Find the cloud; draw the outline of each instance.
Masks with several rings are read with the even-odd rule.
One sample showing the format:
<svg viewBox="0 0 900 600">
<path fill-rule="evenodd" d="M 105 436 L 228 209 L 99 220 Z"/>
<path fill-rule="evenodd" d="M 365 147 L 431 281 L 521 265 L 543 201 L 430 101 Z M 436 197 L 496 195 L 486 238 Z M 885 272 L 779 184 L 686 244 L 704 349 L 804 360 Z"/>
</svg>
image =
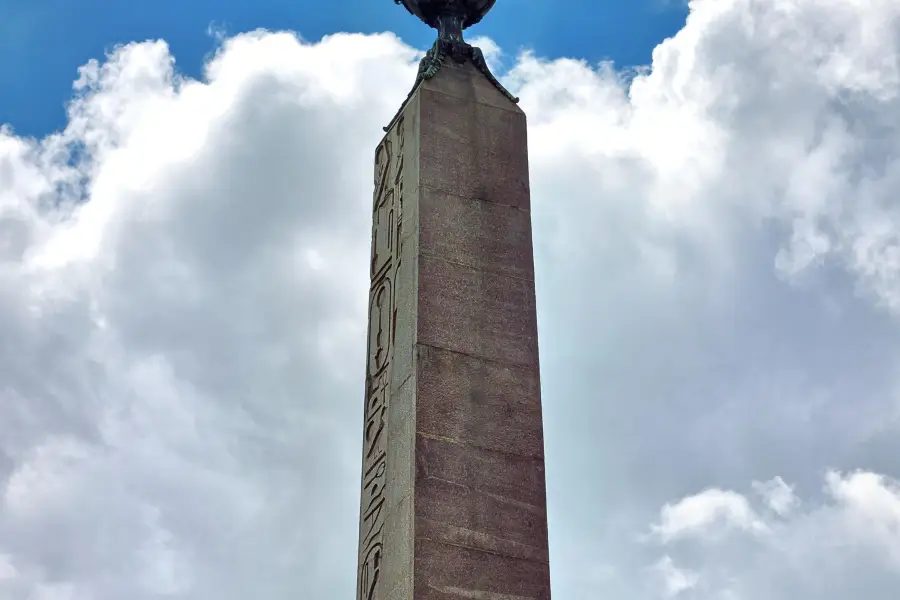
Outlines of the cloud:
<svg viewBox="0 0 900 600">
<path fill-rule="evenodd" d="M 834 499 L 838 506 L 838 518 L 841 526 L 846 528 L 848 538 L 853 538 L 881 550 L 879 554 L 893 562 L 896 569 L 900 572 L 900 482 L 869 472 L 859 472 L 846 476 L 832 472 L 827 476 L 827 493 Z"/>
<path fill-rule="evenodd" d="M 364 336 L 365 283 L 355 271 L 368 260 L 367 172 L 382 117 L 357 89 L 374 70 L 352 58 L 363 44 L 372 63 L 389 62 L 377 81 L 407 86 L 412 52 L 390 37 L 337 36 L 316 46 L 301 45 L 292 35 L 256 33 L 229 40 L 209 65 L 206 83 L 179 78 L 164 43 L 133 44 L 81 70 L 67 131 L 36 143 L 4 133 L 2 221 L 7 234 L 2 266 L 2 475 L 0 546 L 16 576 L 0 583 L 0 596 L 63 598 L 239 597 L 252 593 L 276 597 L 301 588 L 326 598 L 354 567 L 356 497 L 359 372 L 347 360 Z M 380 113 L 396 108 L 386 96 Z M 327 506 L 337 519 L 319 519 Z"/>
<path fill-rule="evenodd" d="M 702 592 L 704 599 L 730 595 L 737 598 L 752 598 L 769 592 L 774 582 L 789 589 L 804 589 L 811 594 L 814 590 L 838 597 L 856 585 L 866 586 L 877 597 L 888 597 L 887 585 L 895 585 L 900 578 L 900 526 L 900 487 L 897 482 L 870 472 L 859 471 L 846 474 L 831 471 L 826 475 L 825 498 L 805 505 L 805 510 L 787 517 L 774 511 L 760 523 L 771 535 L 758 536 L 753 529 L 736 527 L 731 538 L 709 538 L 701 528 L 683 528 L 683 536 L 662 539 L 664 544 L 683 543 L 688 538 L 704 544 L 692 546 L 694 551 L 689 560 L 696 565 L 697 571 L 676 569 L 670 554 L 665 554 L 656 565 L 663 577 L 663 588 L 669 594 L 683 582 Z M 736 491 L 725 492 L 734 504 L 753 512 L 751 500 Z M 702 498 L 723 495 L 706 493 L 680 500 L 676 506 L 700 506 Z M 662 509 L 661 520 L 664 524 L 670 517 L 671 511 L 669 506 Z M 856 578 L 851 574 L 853 569 L 863 569 Z M 667 552 L 678 551 L 669 546 Z"/>
<path fill-rule="evenodd" d="M 793 487 L 788 485 L 780 477 L 776 477 L 768 482 L 754 482 L 752 487 L 763 499 L 768 508 L 776 514 L 780 516 L 787 516 L 800 502 L 796 496 Z"/>
<path fill-rule="evenodd" d="M 695 588 L 699 580 L 699 575 L 690 571 L 680 569 L 675 566 L 671 557 L 665 556 L 655 565 L 656 569 L 662 578 L 664 585 L 666 597 L 674 597 L 694 588 Z"/>
<path fill-rule="evenodd" d="M 715 489 L 710 489 L 696 495 L 684 498 L 674 505 L 667 505 L 662 508 L 660 523 L 653 528 L 655 534 L 665 543 L 682 537 L 691 536 L 705 537 L 712 534 L 718 526 L 752 532 L 765 533 L 768 528 L 755 512 L 745 497 L 737 493 Z"/>
<path fill-rule="evenodd" d="M 900 100 L 900 7 L 893 2 L 697 0 L 682 31 L 656 48 L 650 68 L 623 74 L 611 65 L 522 54 L 503 79 L 528 114 L 555 597 L 651 599 L 667 592 L 693 598 L 892 598 L 897 587 L 896 535 L 898 300 L 896 249 Z M 223 38 L 201 81 L 183 77 L 164 41 L 129 44 L 84 67 L 72 93 L 67 129 L 40 140 L 20 138 L 7 126 L 0 136 L 0 600 L 74 600 L 346 597 L 352 594 L 355 557 L 372 150 L 414 78 L 418 53 L 391 35 L 336 35 L 308 44 L 290 34 L 259 31 Z"/>
</svg>

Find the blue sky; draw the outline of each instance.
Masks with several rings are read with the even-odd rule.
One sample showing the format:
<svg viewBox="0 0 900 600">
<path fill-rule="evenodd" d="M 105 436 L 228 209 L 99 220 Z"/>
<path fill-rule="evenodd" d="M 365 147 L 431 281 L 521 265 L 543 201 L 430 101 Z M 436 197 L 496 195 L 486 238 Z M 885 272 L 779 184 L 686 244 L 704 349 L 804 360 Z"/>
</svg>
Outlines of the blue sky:
<svg viewBox="0 0 900 600">
<path fill-rule="evenodd" d="M 336 0 L 328 2 L 304 0 L 159 0 L 152 2 L 109 0 L 0 0 L 0 123 L 11 124 L 20 135 L 40 136 L 65 125 L 64 104 L 69 99 L 77 68 L 92 58 L 99 58 L 115 44 L 148 39 L 166 39 L 181 71 L 197 77 L 204 57 L 215 45 L 207 32 L 211 24 L 231 34 L 258 28 L 296 30 L 309 41 L 337 31 L 368 32 L 392 30 L 407 42 L 424 49 L 431 43 L 432 33 L 390 0 Z M 509 53 L 528 47 L 545 57 L 580 57 L 593 62 L 611 57 L 620 66 L 648 64 L 653 47 L 682 27 L 688 10 L 684 3 L 667 0 L 569 0 L 500 0 L 490 15 L 471 35 L 489 35 Z"/>
</svg>

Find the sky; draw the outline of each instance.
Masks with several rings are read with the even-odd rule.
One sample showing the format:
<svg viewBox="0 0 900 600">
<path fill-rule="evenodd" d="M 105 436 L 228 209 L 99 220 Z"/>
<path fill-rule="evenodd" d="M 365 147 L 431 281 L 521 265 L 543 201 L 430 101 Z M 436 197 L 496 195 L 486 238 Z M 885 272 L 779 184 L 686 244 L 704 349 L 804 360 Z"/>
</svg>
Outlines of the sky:
<svg viewBox="0 0 900 600">
<path fill-rule="evenodd" d="M 228 2 L 144 3 L 84 2 L 0 2 L 0 341 L 0 600 L 218 600 L 352 597 L 355 580 L 373 151 L 385 125 L 409 90 L 431 33 L 393 3 Z M 559 600 L 797 600 L 894 599 L 900 586 L 900 208 L 900 7 L 895 0 L 695 0 L 687 4 L 569 2 L 565 14 L 542 0 L 503 0 L 472 34 L 528 116 L 553 594 Z"/>
<path fill-rule="evenodd" d="M 315 2 L 296 0 L 215 0 L 124 2 L 117 0 L 0 0 L 0 123 L 12 124 L 21 135 L 40 136 L 65 126 L 65 105 L 71 97 L 71 85 L 79 67 L 92 58 L 101 58 L 117 45 L 146 40 L 165 39 L 177 61 L 179 73 L 196 78 L 201 77 L 204 62 L 215 49 L 217 34 L 233 35 L 258 29 L 291 30 L 309 42 L 337 32 L 377 33 L 391 31 L 416 48 L 427 48 L 433 41 L 431 31 L 390 0 L 342 0 L 334 2 Z M 623 66 L 647 64 L 654 45 L 683 26 L 687 6 L 673 0 L 637 0 L 629 2 L 570 0 L 562 11 L 554 0 L 505 0 L 497 3 L 488 19 L 471 30 L 472 35 L 487 35 L 513 54 L 526 47 L 543 56 L 574 56 L 591 61 L 611 59 Z"/>
</svg>

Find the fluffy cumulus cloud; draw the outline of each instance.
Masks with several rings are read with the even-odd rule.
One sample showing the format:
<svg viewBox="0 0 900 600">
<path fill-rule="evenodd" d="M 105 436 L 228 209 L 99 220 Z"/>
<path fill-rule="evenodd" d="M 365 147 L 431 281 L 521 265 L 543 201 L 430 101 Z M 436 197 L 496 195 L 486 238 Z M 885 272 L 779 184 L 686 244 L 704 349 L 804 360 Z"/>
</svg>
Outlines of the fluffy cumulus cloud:
<svg viewBox="0 0 900 600">
<path fill-rule="evenodd" d="M 664 507 L 654 531 L 660 545 L 701 569 L 703 576 L 687 568 L 677 566 L 667 554 L 657 566 L 660 579 L 669 595 L 678 595 L 688 591 L 702 598 L 786 597 L 792 593 L 804 597 L 889 597 L 897 582 L 896 574 L 900 568 L 900 483 L 882 476 L 860 471 L 846 474 L 831 471 L 826 475 L 822 498 L 799 513 L 789 516 L 776 510 L 771 495 L 765 494 L 759 502 L 737 492 L 709 489 Z M 781 480 L 774 480 L 771 485 L 785 491 Z M 715 523 L 727 527 L 727 535 L 724 528 L 713 529 Z"/>
<path fill-rule="evenodd" d="M 684 29 L 658 46 L 649 67 L 628 72 L 571 59 L 507 58 L 506 83 L 522 98 L 529 120 L 547 444 L 553 593 L 557 598 L 690 599 L 700 600 L 894 598 L 900 582 L 900 383 L 895 366 L 900 356 L 900 6 L 894 0 L 694 0 Z M 414 77 L 418 52 L 391 35 L 335 35 L 311 44 L 286 33 L 255 32 L 224 39 L 199 81 L 182 77 L 164 41 L 129 44 L 81 68 L 64 130 L 38 141 L 0 132 L 0 600 L 350 598 L 354 581 L 372 150 Z"/>
</svg>

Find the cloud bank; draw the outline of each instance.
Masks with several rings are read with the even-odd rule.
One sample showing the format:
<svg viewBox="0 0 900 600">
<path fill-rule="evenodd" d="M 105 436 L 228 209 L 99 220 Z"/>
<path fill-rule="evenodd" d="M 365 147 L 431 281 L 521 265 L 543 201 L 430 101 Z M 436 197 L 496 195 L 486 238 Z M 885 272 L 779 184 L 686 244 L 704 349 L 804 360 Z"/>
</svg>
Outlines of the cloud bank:
<svg viewBox="0 0 900 600">
<path fill-rule="evenodd" d="M 695 0 L 683 30 L 657 47 L 648 69 L 626 74 L 609 65 L 521 54 L 503 79 L 528 112 L 547 443 L 552 573 L 556 598 L 891 599 L 900 582 L 900 406 L 896 372 L 900 291 L 900 4 L 887 0 Z M 351 597 L 354 582 L 372 151 L 414 78 L 418 52 L 391 35 L 335 35 L 311 44 L 288 34 L 259 31 L 223 39 L 200 81 L 181 77 L 165 42 L 135 42 L 83 67 L 74 88 L 67 129 L 41 140 L 25 139 L 6 126 L 0 134 L 0 600 L 109 600 Z"/>
</svg>

